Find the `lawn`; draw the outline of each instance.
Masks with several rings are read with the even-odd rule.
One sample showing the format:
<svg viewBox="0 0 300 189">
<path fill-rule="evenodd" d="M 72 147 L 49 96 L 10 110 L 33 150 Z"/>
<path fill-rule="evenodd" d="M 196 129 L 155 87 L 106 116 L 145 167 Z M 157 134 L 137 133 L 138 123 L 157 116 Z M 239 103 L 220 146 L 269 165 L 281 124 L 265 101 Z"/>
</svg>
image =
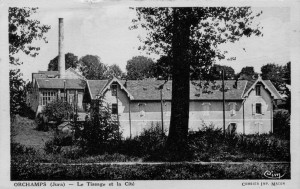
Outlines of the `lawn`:
<svg viewBox="0 0 300 189">
<path fill-rule="evenodd" d="M 12 125 L 12 140 L 17 143 L 21 144 L 27 147 L 31 147 L 37 150 L 39 150 L 43 151 L 45 142 L 53 138 L 53 131 L 51 131 L 45 132 L 36 130 L 37 125 L 36 124 L 34 120 L 28 119 L 28 118 L 17 115 L 15 121 Z"/>
</svg>

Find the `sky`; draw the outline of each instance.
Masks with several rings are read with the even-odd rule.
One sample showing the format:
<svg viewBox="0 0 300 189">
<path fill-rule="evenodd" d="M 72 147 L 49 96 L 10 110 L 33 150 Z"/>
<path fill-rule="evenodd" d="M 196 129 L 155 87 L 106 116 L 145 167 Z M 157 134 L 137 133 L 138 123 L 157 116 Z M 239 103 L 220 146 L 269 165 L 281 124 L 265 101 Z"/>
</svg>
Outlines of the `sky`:
<svg viewBox="0 0 300 189">
<path fill-rule="evenodd" d="M 103 63 L 109 65 L 115 64 L 119 65 L 122 70 L 126 71 L 126 62 L 134 56 L 144 55 L 154 59 L 159 58 L 155 55 L 148 55 L 144 52 L 137 49 L 141 43 L 138 38 L 138 35 L 144 35 L 147 33 L 143 30 L 129 30 L 129 26 L 132 25 L 131 21 L 135 16 L 135 12 L 127 6 L 121 5 L 107 5 L 101 7 L 93 8 L 89 7 L 81 8 L 64 8 L 62 9 L 41 7 L 37 14 L 33 15 L 33 19 L 38 19 L 43 24 L 51 25 L 51 29 L 44 35 L 47 37 L 48 43 L 37 41 L 33 43 L 41 47 L 38 57 L 32 58 L 21 53 L 19 54 L 20 60 L 25 63 L 20 67 L 25 80 L 31 79 L 31 73 L 41 70 L 47 70 L 47 66 L 51 59 L 58 55 L 58 17 L 64 18 L 65 43 L 65 53 L 70 52 L 79 57 L 89 54 L 99 56 Z M 263 28 L 263 37 L 256 37 L 242 38 L 239 42 L 225 44 L 221 45 L 219 49 L 228 51 L 227 57 L 236 57 L 236 61 L 229 61 L 226 59 L 216 62 L 220 64 L 230 66 L 238 73 L 244 66 L 253 66 L 256 72 L 260 72 L 261 66 L 268 63 L 274 63 L 283 65 L 290 61 L 290 42 L 289 36 L 291 22 L 290 21 L 290 9 L 287 7 L 253 7 L 253 11 L 264 11 L 260 17 L 256 18 L 255 23 L 259 23 Z"/>
</svg>

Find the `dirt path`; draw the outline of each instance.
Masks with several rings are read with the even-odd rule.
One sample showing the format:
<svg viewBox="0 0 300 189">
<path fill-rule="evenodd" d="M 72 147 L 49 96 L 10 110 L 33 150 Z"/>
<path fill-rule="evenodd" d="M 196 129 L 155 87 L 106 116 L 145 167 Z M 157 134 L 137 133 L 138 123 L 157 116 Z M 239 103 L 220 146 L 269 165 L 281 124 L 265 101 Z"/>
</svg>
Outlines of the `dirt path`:
<svg viewBox="0 0 300 189">
<path fill-rule="evenodd" d="M 49 130 L 48 132 L 38 131 L 34 128 L 36 128 L 36 124 L 34 120 L 31 120 L 25 117 L 17 116 L 15 121 L 12 125 L 13 131 L 13 141 L 19 143 L 28 147 L 32 147 L 36 149 L 37 150 L 42 150 L 44 147 L 45 142 L 53 137 L 53 135 Z"/>
<path fill-rule="evenodd" d="M 83 165 L 177 165 L 186 164 L 199 165 L 197 164 L 204 165 L 223 164 L 233 165 L 258 164 L 290 164 L 290 162 L 100 162 L 98 163 L 40 163 L 38 164 L 49 165 L 68 165 L 72 166 Z"/>
</svg>

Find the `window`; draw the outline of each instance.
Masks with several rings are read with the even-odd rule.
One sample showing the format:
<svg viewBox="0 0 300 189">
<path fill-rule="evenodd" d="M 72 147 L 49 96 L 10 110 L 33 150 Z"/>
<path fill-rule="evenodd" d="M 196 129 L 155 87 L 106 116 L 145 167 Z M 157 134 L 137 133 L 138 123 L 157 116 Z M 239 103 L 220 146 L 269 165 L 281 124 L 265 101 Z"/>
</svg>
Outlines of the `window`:
<svg viewBox="0 0 300 189">
<path fill-rule="evenodd" d="M 256 114 L 262 114 L 262 105 L 259 103 L 257 103 L 256 106 Z"/>
<path fill-rule="evenodd" d="M 256 91 L 256 96 L 261 96 L 261 86 L 260 85 L 256 85 L 255 89 Z"/>
<path fill-rule="evenodd" d="M 236 115 L 236 103 L 232 103 L 234 102 L 230 103 L 229 102 L 230 110 L 230 114 L 233 115 L 231 116 Z"/>
<path fill-rule="evenodd" d="M 203 115 L 205 116 L 209 116 L 210 106 L 212 104 L 208 103 L 204 103 L 202 104 L 203 106 Z"/>
<path fill-rule="evenodd" d="M 144 103 L 138 103 L 138 106 L 140 117 L 144 117 L 145 116 L 145 112 L 146 104 Z"/>
<path fill-rule="evenodd" d="M 60 99 L 64 101 L 65 103 L 67 101 L 67 97 L 65 92 L 67 92 L 63 89 L 61 89 L 60 94 Z"/>
<path fill-rule="evenodd" d="M 112 84 L 111 87 L 111 95 L 113 96 L 117 96 L 117 85 L 116 84 Z"/>
<path fill-rule="evenodd" d="M 112 104 L 112 114 L 118 114 L 118 109 L 117 104 Z"/>
<path fill-rule="evenodd" d="M 51 102 L 55 99 L 56 95 L 56 92 L 48 91 L 44 91 L 46 92 L 42 92 L 42 105 L 44 106 Z"/>
<path fill-rule="evenodd" d="M 227 134 L 235 134 L 236 133 L 237 125 L 236 123 L 230 123 L 227 128 Z"/>
</svg>

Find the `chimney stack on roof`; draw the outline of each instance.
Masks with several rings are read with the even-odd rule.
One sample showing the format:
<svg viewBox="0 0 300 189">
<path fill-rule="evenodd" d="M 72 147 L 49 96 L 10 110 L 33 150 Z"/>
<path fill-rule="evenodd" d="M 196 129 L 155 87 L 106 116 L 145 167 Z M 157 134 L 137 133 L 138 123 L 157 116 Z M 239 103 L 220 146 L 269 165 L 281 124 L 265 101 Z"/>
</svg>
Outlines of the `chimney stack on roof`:
<svg viewBox="0 0 300 189">
<path fill-rule="evenodd" d="M 59 35 L 58 52 L 58 64 L 59 78 L 64 78 L 65 76 L 65 62 L 64 45 L 64 33 L 63 18 L 59 18 Z"/>
</svg>

